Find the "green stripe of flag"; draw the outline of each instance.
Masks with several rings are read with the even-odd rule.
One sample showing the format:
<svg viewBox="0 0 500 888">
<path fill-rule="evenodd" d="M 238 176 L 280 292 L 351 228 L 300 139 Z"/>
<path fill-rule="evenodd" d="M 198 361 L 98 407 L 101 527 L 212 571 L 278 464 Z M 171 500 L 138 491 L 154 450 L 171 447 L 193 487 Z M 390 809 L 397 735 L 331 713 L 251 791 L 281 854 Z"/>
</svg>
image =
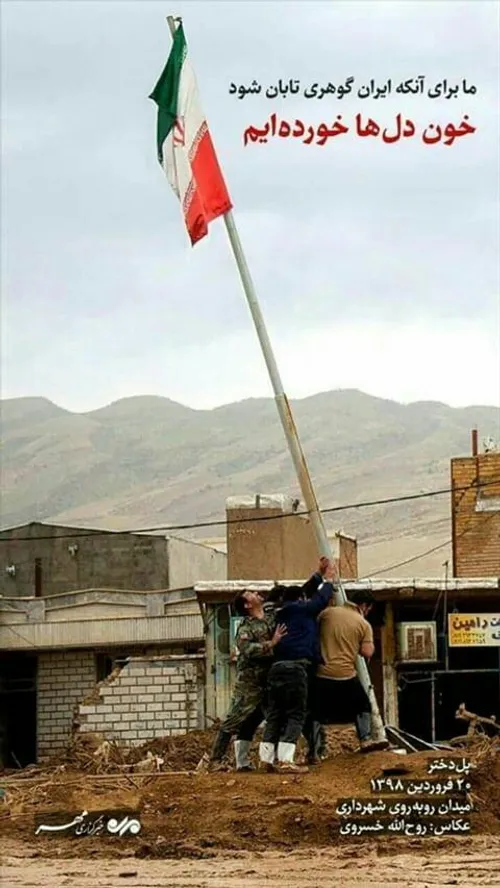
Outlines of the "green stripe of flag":
<svg viewBox="0 0 500 888">
<path fill-rule="evenodd" d="M 161 164 L 163 159 L 162 148 L 163 144 L 172 129 L 177 116 L 179 87 L 182 67 L 187 53 L 187 46 L 182 24 L 180 24 L 175 31 L 172 48 L 164 69 L 153 91 L 149 96 L 158 106 L 157 135 L 157 148 L 159 161 Z"/>
</svg>

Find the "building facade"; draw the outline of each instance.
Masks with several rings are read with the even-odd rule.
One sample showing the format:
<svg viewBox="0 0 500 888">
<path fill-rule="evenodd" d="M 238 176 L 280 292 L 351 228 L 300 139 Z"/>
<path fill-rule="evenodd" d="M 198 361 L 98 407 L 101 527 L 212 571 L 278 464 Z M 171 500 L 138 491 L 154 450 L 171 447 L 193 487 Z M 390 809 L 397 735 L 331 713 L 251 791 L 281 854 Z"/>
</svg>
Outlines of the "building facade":
<svg viewBox="0 0 500 888">
<path fill-rule="evenodd" d="M 266 580 L 270 578 L 280 579 L 307 576 L 313 571 L 318 560 L 317 545 L 311 521 L 304 512 L 306 507 L 297 499 L 279 494 L 268 495 L 258 494 L 254 496 L 229 498 L 226 502 L 227 533 L 228 579 Z M 339 532 L 330 537 L 333 553 L 341 578 L 352 579 L 358 577 L 357 544 L 355 537 Z"/>
<path fill-rule="evenodd" d="M 370 674 L 385 723 L 403 729 L 425 740 L 446 740 L 464 733 L 467 728 L 455 721 L 455 713 L 461 703 L 478 714 L 500 717 L 500 578 L 485 577 L 472 579 L 375 579 L 345 581 L 343 587 L 347 597 L 361 589 L 369 589 L 376 600 L 374 627 L 375 654 L 370 662 Z M 222 718 L 228 707 L 235 676 L 231 652 L 238 619 L 232 610 L 232 602 L 238 590 L 261 591 L 265 596 L 275 584 L 269 580 L 255 583 L 229 580 L 225 582 L 199 583 L 195 588 L 207 629 L 205 645 L 206 657 L 205 711 L 209 719 Z M 488 619 L 493 627 L 498 627 L 483 644 L 474 629 L 478 621 L 483 625 Z M 450 632 L 450 624 L 467 627 L 456 645 L 456 633 Z"/>
<path fill-rule="evenodd" d="M 191 585 L 201 577 L 215 579 L 225 579 L 227 558 L 224 552 L 190 540 L 153 534 L 122 533 L 33 522 L 29 524 L 0 532 L 0 594 L 6 597 L 44 597 L 83 589 L 154 590 L 182 588 Z"/>
<path fill-rule="evenodd" d="M 53 595 L 40 599 L 0 598 L 0 739 L 4 764 L 12 767 L 45 760 L 63 751 L 75 728 L 103 732 L 106 737 L 132 743 L 185 731 L 204 723 L 204 695 L 199 689 L 204 687 L 204 626 L 192 588 L 174 591 L 137 592 L 116 590 L 85 590 Z"/>
<path fill-rule="evenodd" d="M 452 518 L 453 575 L 457 577 L 492 576 L 500 576 L 500 451 L 496 450 L 479 453 L 477 433 L 474 429 L 472 436 L 472 451 L 470 456 L 451 459 Z"/>
<path fill-rule="evenodd" d="M 202 684 L 204 631 L 192 584 L 201 577 L 226 578 L 226 553 L 193 541 L 153 534 L 127 534 L 34 523 L 0 532 L 0 741 L 3 759 L 11 766 L 43 760 L 64 750 L 73 729 L 76 709 L 91 695 L 100 694 L 99 703 L 88 704 L 96 711 L 81 711 L 78 723 L 83 732 L 96 724 L 118 739 L 135 742 L 196 727 L 203 718 L 203 695 L 193 708 L 193 676 Z M 116 682 L 99 686 L 118 667 Z"/>
</svg>

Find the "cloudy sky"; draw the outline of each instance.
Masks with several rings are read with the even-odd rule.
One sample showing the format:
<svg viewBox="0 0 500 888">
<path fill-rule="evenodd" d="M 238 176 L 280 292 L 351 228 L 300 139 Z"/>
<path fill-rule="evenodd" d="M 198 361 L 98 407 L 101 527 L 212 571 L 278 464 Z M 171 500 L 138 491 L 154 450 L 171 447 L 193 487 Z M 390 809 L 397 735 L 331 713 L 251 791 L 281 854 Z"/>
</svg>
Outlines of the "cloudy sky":
<svg viewBox="0 0 500 888">
<path fill-rule="evenodd" d="M 155 158 L 155 106 L 147 98 L 161 71 L 171 46 L 165 15 L 181 14 L 203 102 L 235 208 L 235 216 L 289 396 L 300 397 L 322 390 L 351 387 L 402 401 L 433 399 L 456 405 L 498 403 L 500 378 L 499 183 L 498 161 L 499 5 L 495 2 L 409 2 L 182 2 L 172 7 L 160 1 L 2 2 L 2 277 L 3 397 L 42 395 L 75 412 L 89 410 L 124 396 L 157 393 L 199 408 L 271 392 L 222 221 L 212 224 L 209 237 L 193 249 L 189 243 L 178 204 Z M 477 131 L 449 145 L 426 145 L 417 137 L 390 145 L 346 135 L 321 146 L 280 139 L 243 147 L 243 131 L 250 125 L 262 127 L 273 110 L 280 118 L 331 123 L 340 112 L 347 123 L 359 112 L 391 127 L 398 112 L 414 121 L 418 133 L 430 124 L 459 124 L 466 113 Z M 358 98 L 356 89 L 371 80 L 397 82 L 424 74 L 427 88 L 440 81 L 475 84 L 477 93 L 446 99 L 396 94 L 376 100 Z M 299 78 L 302 90 L 313 82 L 339 84 L 355 76 L 354 93 L 343 98 L 306 99 L 302 94 L 271 100 L 261 93 L 239 99 L 229 94 L 230 83 L 249 85 L 255 78 L 265 89 L 279 79 Z"/>
</svg>

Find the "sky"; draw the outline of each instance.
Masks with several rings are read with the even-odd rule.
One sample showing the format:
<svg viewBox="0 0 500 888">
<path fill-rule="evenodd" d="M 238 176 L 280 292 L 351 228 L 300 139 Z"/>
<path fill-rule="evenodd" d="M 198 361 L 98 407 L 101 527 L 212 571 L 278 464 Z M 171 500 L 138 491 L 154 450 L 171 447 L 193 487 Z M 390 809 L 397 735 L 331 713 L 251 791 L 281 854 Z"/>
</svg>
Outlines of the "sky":
<svg viewBox="0 0 500 888">
<path fill-rule="evenodd" d="M 90 411 L 123 397 L 153 393 L 199 408 L 273 394 L 222 220 L 212 223 L 209 236 L 192 249 L 183 223 L 180 207 L 156 159 L 156 108 L 148 98 L 164 66 L 171 44 L 166 15 L 181 15 L 203 105 L 234 206 L 234 215 L 288 396 L 301 397 L 329 389 L 352 388 L 399 401 L 436 400 L 455 406 L 500 403 L 499 5 L 493 0 L 358 2 L 182 2 L 67 0 L 27 2 L 8 0 L 1 7 L 2 188 L 1 193 L 2 397 L 43 396 L 74 412 Z M 391 144 L 349 133 L 319 146 L 288 138 L 243 146 L 243 133 L 250 126 L 262 128 L 273 111 L 283 120 L 332 124 L 339 113 L 350 128 L 357 114 L 393 128 L 397 113 L 413 121 L 417 136 Z M 449 144 L 424 145 L 420 133 L 430 125 L 459 125 L 466 114 L 476 131 Z M 355 77 L 351 95 L 307 99 L 303 93 L 313 82 L 340 84 Z M 280 80 L 299 79 L 300 93 L 268 99 L 264 91 Z M 373 78 L 380 87 L 391 78 L 392 94 L 378 99 L 360 97 L 357 92 Z M 395 93 L 397 83 L 424 75 L 424 95 Z M 450 99 L 427 96 L 444 78 L 461 89 Z M 255 79 L 262 87 L 261 94 L 231 95 L 230 84 L 249 86 Z M 464 94 L 463 79 L 477 92 Z"/>
</svg>

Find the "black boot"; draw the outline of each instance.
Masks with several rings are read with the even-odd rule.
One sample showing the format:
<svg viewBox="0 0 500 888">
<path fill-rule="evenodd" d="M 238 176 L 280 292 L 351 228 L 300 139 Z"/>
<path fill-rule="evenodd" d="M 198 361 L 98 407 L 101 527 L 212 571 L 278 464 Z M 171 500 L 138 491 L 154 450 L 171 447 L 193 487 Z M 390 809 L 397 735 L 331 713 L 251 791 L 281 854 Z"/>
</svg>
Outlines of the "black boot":
<svg viewBox="0 0 500 888">
<path fill-rule="evenodd" d="M 310 729 L 307 738 L 308 742 L 307 761 L 310 764 L 318 764 L 322 759 L 324 753 L 325 741 L 325 735 L 324 728 L 318 721 L 312 721 L 310 724 Z"/>
<path fill-rule="evenodd" d="M 222 761 L 228 750 L 231 740 L 232 734 L 221 730 L 219 730 L 215 739 L 210 756 L 210 763 L 214 764 Z"/>
</svg>

